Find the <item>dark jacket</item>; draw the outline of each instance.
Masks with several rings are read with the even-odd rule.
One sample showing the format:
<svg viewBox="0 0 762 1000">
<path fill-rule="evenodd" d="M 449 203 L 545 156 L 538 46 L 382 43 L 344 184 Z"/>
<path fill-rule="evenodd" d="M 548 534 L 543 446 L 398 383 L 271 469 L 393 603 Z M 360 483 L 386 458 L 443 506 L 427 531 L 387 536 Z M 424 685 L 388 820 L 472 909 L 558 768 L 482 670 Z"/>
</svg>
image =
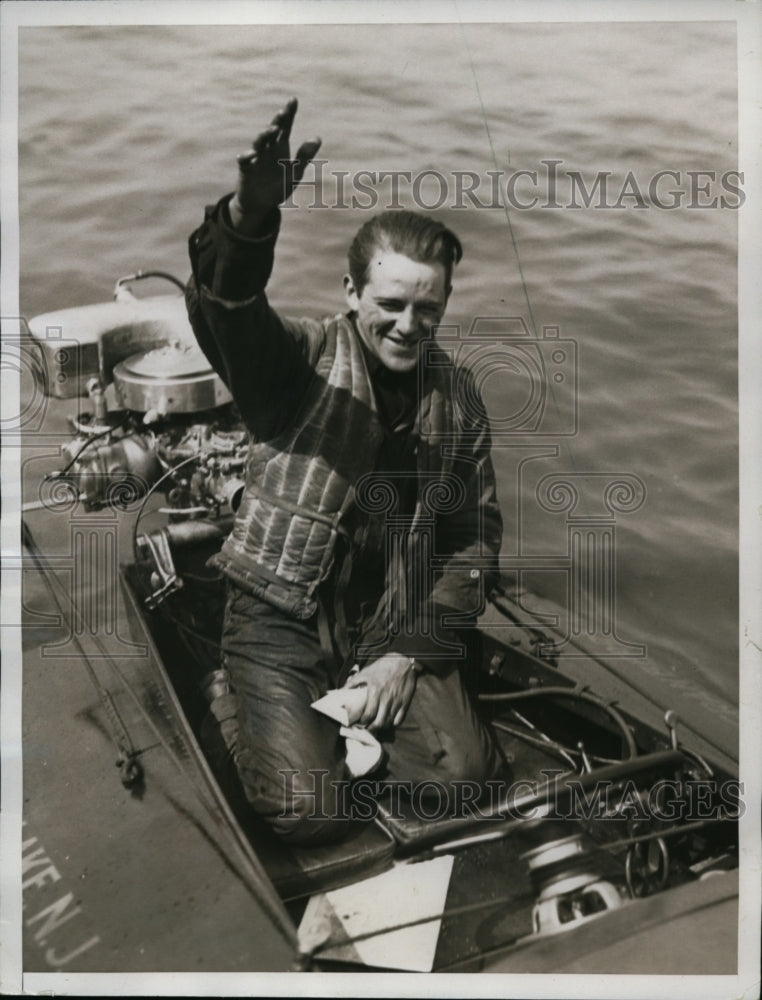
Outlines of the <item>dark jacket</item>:
<svg viewBox="0 0 762 1000">
<path fill-rule="evenodd" d="M 269 305 L 264 290 L 272 268 L 280 215 L 274 212 L 268 234 L 260 239 L 242 237 L 229 226 L 224 200 L 206 211 L 205 221 L 189 240 L 193 275 L 186 290 L 190 318 L 199 344 L 230 390 L 251 435 L 244 496 L 232 531 L 216 562 L 233 581 L 299 619 L 315 613 L 317 589 L 333 570 L 337 541 L 343 534 L 350 550 L 360 542 L 347 531 L 353 507 L 381 517 L 395 513 L 395 477 L 378 468 L 377 460 L 384 434 L 365 352 L 350 317 L 339 315 L 319 321 L 282 319 Z M 415 506 L 399 538 L 400 560 L 390 558 L 385 590 L 400 607 L 400 588 L 407 587 L 403 619 L 432 602 L 468 616 L 478 612 L 494 575 L 502 528 L 489 452 L 490 438 L 486 414 L 468 372 L 452 367 L 445 352 L 436 350 L 426 367 L 415 424 L 417 442 Z"/>
</svg>

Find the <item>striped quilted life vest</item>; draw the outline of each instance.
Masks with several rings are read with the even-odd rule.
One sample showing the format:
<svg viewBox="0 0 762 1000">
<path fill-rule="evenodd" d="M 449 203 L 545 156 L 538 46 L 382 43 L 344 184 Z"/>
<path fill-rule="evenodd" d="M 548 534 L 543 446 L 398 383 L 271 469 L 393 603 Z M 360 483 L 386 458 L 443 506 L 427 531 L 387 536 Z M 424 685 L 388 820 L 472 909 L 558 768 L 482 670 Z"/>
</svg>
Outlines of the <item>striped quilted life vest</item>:
<svg viewBox="0 0 762 1000">
<path fill-rule="evenodd" d="M 361 344 L 349 320 L 341 315 L 323 321 L 324 347 L 314 366 L 314 375 L 296 416 L 274 440 L 250 443 L 244 494 L 231 533 L 213 563 L 235 582 L 298 619 L 310 618 L 317 609 L 316 590 L 332 570 L 337 535 L 342 531 L 342 519 L 354 501 L 354 487 L 363 476 L 373 472 L 383 436 Z M 419 407 L 419 423 L 424 414 L 428 428 L 450 427 L 452 410 L 448 394 L 442 390 L 443 374 L 436 371 Z M 444 469 L 439 449 L 420 443 L 417 467 L 430 478 Z"/>
</svg>

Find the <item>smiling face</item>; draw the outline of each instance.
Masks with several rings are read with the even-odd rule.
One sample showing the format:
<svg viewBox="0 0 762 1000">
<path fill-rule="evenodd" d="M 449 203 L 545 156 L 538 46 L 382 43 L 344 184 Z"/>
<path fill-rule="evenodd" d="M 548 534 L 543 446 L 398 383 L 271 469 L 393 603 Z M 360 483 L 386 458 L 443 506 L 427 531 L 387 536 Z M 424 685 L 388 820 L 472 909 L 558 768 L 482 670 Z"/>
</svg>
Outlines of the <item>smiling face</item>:
<svg viewBox="0 0 762 1000">
<path fill-rule="evenodd" d="M 447 286 L 445 268 L 440 262 L 424 263 L 393 251 L 378 249 L 369 261 L 367 279 L 359 295 L 351 276 L 345 276 L 344 285 L 348 305 L 357 315 L 357 329 L 368 350 L 387 368 L 399 374 L 415 369 L 418 359 L 420 341 L 433 335 L 433 328 L 442 320 L 450 290 Z"/>
</svg>

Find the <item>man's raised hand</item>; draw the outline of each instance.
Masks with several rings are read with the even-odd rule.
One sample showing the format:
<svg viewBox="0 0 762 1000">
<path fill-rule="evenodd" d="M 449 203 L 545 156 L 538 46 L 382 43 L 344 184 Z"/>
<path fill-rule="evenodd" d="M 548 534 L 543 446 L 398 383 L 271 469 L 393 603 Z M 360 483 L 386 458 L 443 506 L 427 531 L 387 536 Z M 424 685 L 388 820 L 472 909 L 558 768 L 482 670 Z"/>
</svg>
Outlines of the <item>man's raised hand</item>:
<svg viewBox="0 0 762 1000">
<path fill-rule="evenodd" d="M 239 173 L 236 192 L 228 205 L 233 225 L 242 232 L 253 234 L 258 231 L 269 212 L 288 199 L 300 181 L 309 162 L 313 159 L 321 145 L 321 140 L 317 138 L 304 142 L 299 148 L 294 159 L 290 159 L 290 134 L 298 105 L 297 98 L 292 98 L 275 116 L 270 125 L 258 134 L 253 141 L 251 150 L 238 156 Z"/>
</svg>

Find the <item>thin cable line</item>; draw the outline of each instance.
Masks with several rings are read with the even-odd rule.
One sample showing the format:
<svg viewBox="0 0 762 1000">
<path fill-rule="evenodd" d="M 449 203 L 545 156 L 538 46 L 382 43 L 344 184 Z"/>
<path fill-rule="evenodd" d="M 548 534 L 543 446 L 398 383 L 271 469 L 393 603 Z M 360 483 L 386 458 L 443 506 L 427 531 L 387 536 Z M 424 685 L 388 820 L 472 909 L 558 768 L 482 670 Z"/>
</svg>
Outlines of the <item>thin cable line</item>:
<svg viewBox="0 0 762 1000">
<path fill-rule="evenodd" d="M 492 157 L 492 161 L 496 171 L 500 171 L 480 87 L 471 51 L 465 31 L 465 27 L 458 11 L 460 25 L 479 102 L 484 126 Z M 525 279 L 509 210 L 498 184 L 498 189 L 501 193 L 501 201 L 508 227 L 530 319 L 534 338 L 538 339 L 537 327 Z"/>
</svg>

